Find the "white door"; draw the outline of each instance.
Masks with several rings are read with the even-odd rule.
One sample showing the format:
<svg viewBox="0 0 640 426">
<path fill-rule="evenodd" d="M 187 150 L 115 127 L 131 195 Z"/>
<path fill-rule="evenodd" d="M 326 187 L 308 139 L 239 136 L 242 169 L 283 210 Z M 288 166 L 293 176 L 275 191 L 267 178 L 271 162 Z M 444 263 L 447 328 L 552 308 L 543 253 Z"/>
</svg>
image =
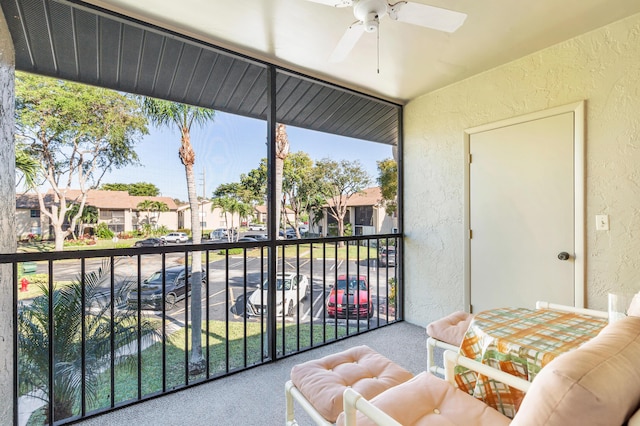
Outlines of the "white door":
<svg viewBox="0 0 640 426">
<path fill-rule="evenodd" d="M 582 194 L 582 162 L 579 158 L 582 148 L 576 135 L 576 111 L 565 108 L 480 128 L 469 132 L 468 144 L 471 161 L 468 174 L 468 224 L 470 231 L 468 246 L 468 277 L 467 298 L 473 313 L 496 307 L 534 307 L 537 300 L 582 307 L 584 301 L 575 299 L 583 291 L 582 259 L 576 264 L 583 251 L 583 226 L 576 226 L 576 216 L 582 223 Z M 576 178 L 581 180 L 576 187 Z"/>
</svg>

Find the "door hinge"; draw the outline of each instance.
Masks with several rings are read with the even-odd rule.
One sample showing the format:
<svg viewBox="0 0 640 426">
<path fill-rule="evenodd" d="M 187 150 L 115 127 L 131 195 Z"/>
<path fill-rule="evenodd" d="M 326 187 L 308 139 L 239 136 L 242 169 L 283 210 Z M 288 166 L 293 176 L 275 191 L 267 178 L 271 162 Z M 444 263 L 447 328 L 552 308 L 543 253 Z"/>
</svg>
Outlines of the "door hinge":
<svg viewBox="0 0 640 426">
<path fill-rule="evenodd" d="M 470 304 L 469 307 L 469 313 L 472 314 L 473 314 L 473 305 Z"/>
<path fill-rule="evenodd" d="M 469 239 L 472 239 L 473 237 L 473 232 L 470 228 L 469 230 Z"/>
<path fill-rule="evenodd" d="M 469 158 L 468 158 L 470 165 L 472 162 L 472 154 L 469 154 Z"/>
</svg>

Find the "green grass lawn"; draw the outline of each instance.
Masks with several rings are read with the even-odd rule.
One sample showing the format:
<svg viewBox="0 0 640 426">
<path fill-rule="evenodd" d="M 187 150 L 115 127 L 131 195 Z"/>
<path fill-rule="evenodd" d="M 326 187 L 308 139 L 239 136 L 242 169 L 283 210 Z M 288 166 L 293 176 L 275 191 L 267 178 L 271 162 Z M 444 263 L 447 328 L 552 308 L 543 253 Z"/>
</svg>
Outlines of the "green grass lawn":
<svg viewBox="0 0 640 426">
<path fill-rule="evenodd" d="M 226 344 L 228 340 L 228 371 L 238 370 L 245 367 L 261 363 L 262 346 L 264 342 L 261 338 L 261 324 L 254 322 L 246 322 L 246 352 L 244 339 L 245 333 L 243 322 L 230 322 L 228 339 L 226 337 L 225 323 L 221 321 L 210 321 L 208 336 L 203 325 L 203 346 L 206 345 L 208 337 L 210 376 L 222 375 L 227 373 Z M 184 328 L 168 336 L 166 348 L 166 390 L 183 387 L 186 383 L 186 372 L 185 347 L 190 351 L 190 339 L 185 343 L 185 330 Z M 142 395 L 150 395 L 162 391 L 162 345 L 158 342 L 142 352 L 141 363 L 142 368 L 141 381 Z M 315 324 L 312 331 L 310 324 L 300 324 L 299 333 L 295 324 L 285 325 L 286 353 L 297 350 L 298 340 L 301 348 L 310 347 L 312 342 L 318 344 L 324 341 L 322 326 Z M 136 365 L 127 366 L 123 364 L 115 367 L 115 404 L 137 399 L 138 379 Z M 98 398 L 91 410 L 108 407 L 110 399 L 110 375 L 108 370 L 102 374 L 98 387 Z M 346 336 L 346 329 L 340 326 L 337 330 L 332 324 L 326 324 L 326 340 Z M 277 338 L 278 352 L 282 352 L 282 322 L 278 326 Z M 205 374 L 189 377 L 189 383 L 205 380 Z"/>
</svg>

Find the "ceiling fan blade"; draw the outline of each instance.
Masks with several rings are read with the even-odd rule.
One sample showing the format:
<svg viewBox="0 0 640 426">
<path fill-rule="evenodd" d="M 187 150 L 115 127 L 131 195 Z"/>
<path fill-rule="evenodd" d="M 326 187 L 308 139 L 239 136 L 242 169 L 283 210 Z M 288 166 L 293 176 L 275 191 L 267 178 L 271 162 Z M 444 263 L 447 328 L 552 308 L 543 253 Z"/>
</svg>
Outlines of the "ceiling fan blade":
<svg viewBox="0 0 640 426">
<path fill-rule="evenodd" d="M 347 7 L 352 6 L 353 2 L 353 0 L 306 0 L 308 1 L 318 3 L 329 6 L 336 7 Z"/>
<path fill-rule="evenodd" d="M 346 31 L 336 46 L 329 59 L 330 62 L 340 62 L 345 59 L 365 31 L 363 23 L 358 21 L 350 26 Z"/>
<path fill-rule="evenodd" d="M 454 32 L 463 24 L 467 16 L 465 13 L 445 9 L 417 3 L 402 1 L 390 7 L 390 12 L 389 14 L 391 18 L 399 21 L 447 32 Z"/>
</svg>

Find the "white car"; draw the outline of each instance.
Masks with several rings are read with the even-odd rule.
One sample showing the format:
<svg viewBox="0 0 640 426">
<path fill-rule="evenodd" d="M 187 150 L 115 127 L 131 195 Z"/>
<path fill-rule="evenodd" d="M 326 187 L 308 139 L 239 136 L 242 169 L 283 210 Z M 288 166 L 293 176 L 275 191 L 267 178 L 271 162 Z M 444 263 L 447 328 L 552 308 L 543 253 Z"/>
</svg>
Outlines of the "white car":
<svg viewBox="0 0 640 426">
<path fill-rule="evenodd" d="M 250 231 L 266 231 L 266 226 L 262 224 L 249 224 L 248 229 Z"/>
<path fill-rule="evenodd" d="M 181 243 L 186 242 L 190 239 L 189 238 L 187 234 L 183 232 L 173 232 L 161 237 L 160 238 L 166 242 Z"/>
<path fill-rule="evenodd" d="M 284 274 L 278 274 L 276 282 L 276 315 L 280 316 L 284 313 L 288 316 L 293 316 L 296 310 L 296 305 L 308 296 L 310 292 L 309 280 L 305 275 L 292 273 Z M 258 286 L 260 288 L 252 293 L 247 302 L 246 310 L 249 315 L 254 315 L 267 314 L 268 279 L 263 284 Z"/>
</svg>

